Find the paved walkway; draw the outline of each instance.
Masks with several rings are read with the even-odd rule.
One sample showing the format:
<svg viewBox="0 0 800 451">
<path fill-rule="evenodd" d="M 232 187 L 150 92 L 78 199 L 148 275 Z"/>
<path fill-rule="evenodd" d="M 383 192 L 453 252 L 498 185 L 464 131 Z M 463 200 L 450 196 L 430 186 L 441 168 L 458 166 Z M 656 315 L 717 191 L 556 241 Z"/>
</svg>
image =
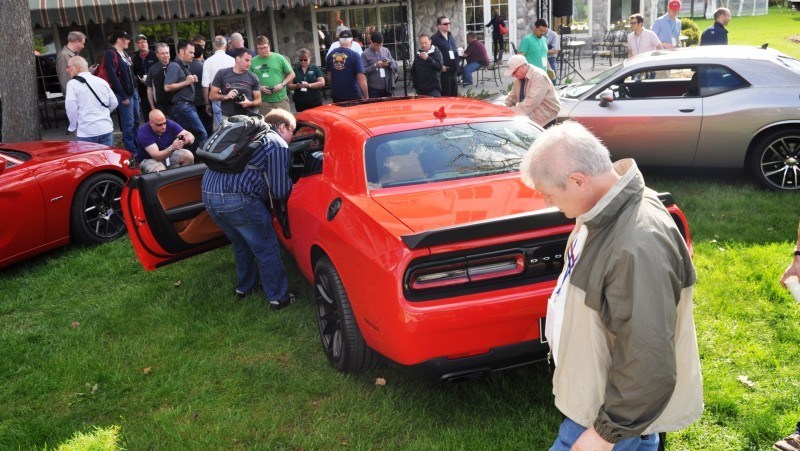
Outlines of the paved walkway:
<svg viewBox="0 0 800 451">
<path fill-rule="evenodd" d="M 502 98 L 508 91 L 513 81 L 513 77 L 507 77 L 503 75 L 506 67 L 504 62 L 498 71 L 500 80 L 495 82 L 490 71 L 484 73 L 486 80 L 476 86 L 468 87 L 459 87 L 459 93 L 463 95 L 468 92 L 476 94 L 486 91 L 490 99 Z M 51 123 L 52 127 L 43 129 L 43 140 L 75 140 L 75 134 L 65 135 L 67 122 L 63 108 L 55 112 L 58 116 L 58 125 Z M 591 56 L 583 55 L 575 65 L 580 75 L 587 78 L 600 72 L 608 67 L 598 65 L 595 70 L 591 70 L 592 65 Z M 402 78 L 398 80 L 395 92 L 396 96 L 404 96 L 407 90 L 408 95 L 416 95 L 409 79 L 406 87 Z M 115 141 L 121 141 L 120 133 L 116 114 L 112 114 L 115 124 Z M 574 74 L 571 78 L 573 82 L 582 80 Z M 473 78 L 477 83 L 480 78 L 476 71 Z M 329 103 L 331 98 L 327 98 L 324 103 Z M 619 61 L 615 59 L 615 64 Z M 406 68 L 410 70 L 410 66 Z"/>
</svg>

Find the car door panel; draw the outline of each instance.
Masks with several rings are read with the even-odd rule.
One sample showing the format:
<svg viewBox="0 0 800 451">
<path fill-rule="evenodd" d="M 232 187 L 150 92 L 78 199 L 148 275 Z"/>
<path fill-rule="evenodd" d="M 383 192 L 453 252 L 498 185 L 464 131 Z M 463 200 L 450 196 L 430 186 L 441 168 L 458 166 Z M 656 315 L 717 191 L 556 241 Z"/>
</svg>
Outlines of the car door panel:
<svg viewBox="0 0 800 451">
<path fill-rule="evenodd" d="M 598 136 L 610 150 L 612 159 L 633 158 L 641 165 L 690 165 L 696 153 L 698 138 L 702 122 L 703 102 L 702 98 L 678 97 L 676 98 L 616 99 L 604 107 L 600 105 L 600 101 L 591 98 L 581 101 L 572 111 L 570 116 L 585 126 Z"/>
<path fill-rule="evenodd" d="M 228 242 L 221 230 L 208 215 L 202 202 L 201 183 L 203 174 L 206 169 L 205 165 L 200 164 L 143 175 L 131 179 L 123 192 L 123 207 L 126 224 L 137 255 L 144 266 L 148 270 L 222 246 Z"/>
<path fill-rule="evenodd" d="M 4 212 L 0 225 L 0 263 L 19 255 L 38 248 L 45 244 L 46 210 L 42 192 L 38 182 L 28 170 L 20 166 L 7 168 L 0 178 L 0 211 Z M 18 211 L 20 204 L 25 206 L 24 212 Z"/>
</svg>

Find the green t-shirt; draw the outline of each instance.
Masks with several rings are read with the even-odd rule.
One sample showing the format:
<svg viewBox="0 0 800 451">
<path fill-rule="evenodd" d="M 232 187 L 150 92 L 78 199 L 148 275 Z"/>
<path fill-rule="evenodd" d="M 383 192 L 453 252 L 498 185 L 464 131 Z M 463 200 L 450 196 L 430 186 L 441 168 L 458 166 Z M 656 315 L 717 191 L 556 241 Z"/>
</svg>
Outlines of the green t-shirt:
<svg viewBox="0 0 800 451">
<path fill-rule="evenodd" d="M 520 43 L 518 51 L 524 55 L 528 63 L 540 68 L 544 71 L 548 70 L 547 61 L 547 46 L 545 37 L 538 38 L 531 33 L 525 36 Z"/>
<path fill-rule="evenodd" d="M 265 86 L 271 88 L 282 82 L 288 74 L 294 72 L 288 61 L 284 56 L 272 51 L 268 57 L 257 56 L 252 59 L 252 63 L 250 69 L 258 78 L 261 86 Z M 262 92 L 262 101 L 271 102 L 279 102 L 287 97 L 287 90 L 285 86 L 279 91 L 265 96 Z"/>
</svg>

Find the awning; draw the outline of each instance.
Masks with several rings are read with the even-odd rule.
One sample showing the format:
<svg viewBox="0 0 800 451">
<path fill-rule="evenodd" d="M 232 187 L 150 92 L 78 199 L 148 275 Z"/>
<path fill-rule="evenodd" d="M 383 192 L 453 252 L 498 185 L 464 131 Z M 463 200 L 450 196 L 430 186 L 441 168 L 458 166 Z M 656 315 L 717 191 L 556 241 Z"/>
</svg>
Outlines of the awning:
<svg viewBox="0 0 800 451">
<path fill-rule="evenodd" d="M 121 22 L 127 19 L 134 21 L 147 21 L 196 18 L 210 16 L 241 14 L 251 10 L 264 11 L 268 8 L 277 9 L 313 5 L 317 7 L 354 4 L 359 5 L 398 1 L 399 0 L 29 0 L 33 27 L 49 28 L 55 26 L 85 25 L 90 22 L 100 24 L 106 21 Z"/>
<path fill-rule="evenodd" d="M 120 22 L 126 19 L 133 21 L 145 21 L 194 18 L 209 16 L 227 15 L 244 13 L 250 10 L 264 11 L 268 8 L 278 9 L 284 7 L 304 6 L 317 2 L 306 0 L 28 0 L 34 27 L 48 28 L 54 26 L 85 25 L 91 22 L 99 24 L 109 20 Z"/>
</svg>

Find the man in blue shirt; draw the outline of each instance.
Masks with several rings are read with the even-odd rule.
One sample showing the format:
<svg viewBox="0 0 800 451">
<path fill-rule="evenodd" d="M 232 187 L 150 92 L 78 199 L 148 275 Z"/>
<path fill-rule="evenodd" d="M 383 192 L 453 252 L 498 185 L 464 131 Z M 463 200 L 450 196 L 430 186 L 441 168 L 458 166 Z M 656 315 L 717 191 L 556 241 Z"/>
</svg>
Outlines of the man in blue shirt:
<svg viewBox="0 0 800 451">
<path fill-rule="evenodd" d="M 331 52 L 326 59 L 326 74 L 331 83 L 331 96 L 334 103 L 342 101 L 368 99 L 368 89 L 363 62 L 361 56 L 350 48 L 353 41 L 353 36 L 351 30 L 343 30 L 340 34 L 339 40 L 340 46 Z"/>
<path fill-rule="evenodd" d="M 667 49 L 679 47 L 680 41 L 681 23 L 677 16 L 681 8 L 681 0 L 671 0 L 668 4 L 668 12 L 655 20 L 652 30 L 658 36 L 663 48 Z"/>
<path fill-rule="evenodd" d="M 203 202 L 209 215 L 219 226 L 231 242 L 237 268 L 237 283 L 234 295 L 241 299 L 258 290 L 259 277 L 263 291 L 269 302 L 270 310 L 279 310 L 294 302 L 294 295 L 288 291 L 288 279 L 281 258 L 278 240 L 272 225 L 272 216 L 266 204 L 266 198 L 271 206 L 276 202 L 286 202 L 290 193 L 292 184 L 288 175 L 289 159 L 288 144 L 292 139 L 296 125 L 294 115 L 282 109 L 273 109 L 263 119 L 272 127 L 254 153 L 244 171 L 237 173 L 225 173 L 208 169 L 203 176 L 202 185 Z"/>
<path fill-rule="evenodd" d="M 731 14 L 729 9 L 725 8 L 719 8 L 714 12 L 715 23 L 702 33 L 700 45 L 728 45 L 728 30 L 725 28 L 731 19 Z"/>
</svg>

